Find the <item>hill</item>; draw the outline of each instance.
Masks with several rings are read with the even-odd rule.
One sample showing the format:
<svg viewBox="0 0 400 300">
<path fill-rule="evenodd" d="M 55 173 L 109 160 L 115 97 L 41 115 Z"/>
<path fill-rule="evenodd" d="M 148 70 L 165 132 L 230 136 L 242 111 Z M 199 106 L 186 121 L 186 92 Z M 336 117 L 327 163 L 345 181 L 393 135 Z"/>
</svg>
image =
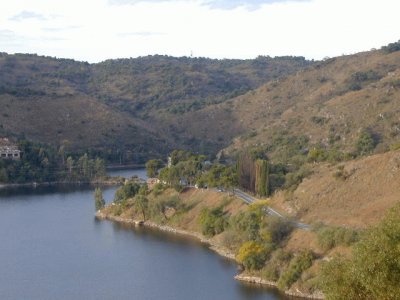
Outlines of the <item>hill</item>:
<svg viewBox="0 0 400 300">
<path fill-rule="evenodd" d="M 163 56 L 152 56 L 133 59 L 111 60 L 96 64 L 24 54 L 9 55 L 3 52 L 0 56 L 0 103 L 2 110 L 0 117 L 0 134 L 6 135 L 23 136 L 31 140 L 59 145 L 66 139 L 73 149 L 83 149 L 93 148 L 115 153 L 124 153 L 124 159 L 133 159 L 129 153 L 143 154 L 147 157 L 161 156 L 175 148 L 195 148 L 202 144 L 204 152 L 214 152 L 229 144 L 231 135 L 226 138 L 223 133 L 217 137 L 205 135 L 200 138 L 186 130 L 186 124 L 176 120 L 180 117 L 205 107 L 210 106 L 257 87 L 268 81 L 298 70 L 310 64 L 305 58 L 291 57 L 272 58 L 260 57 L 254 60 L 216 60 L 197 58 L 178 58 Z"/>
<path fill-rule="evenodd" d="M 164 155 L 174 148 L 190 149 L 202 153 L 213 154 L 226 147 L 224 153 L 233 156 L 246 148 L 256 148 L 267 155 L 271 161 L 296 170 L 307 161 L 341 161 L 367 154 L 384 152 L 400 141 L 399 101 L 400 75 L 400 51 L 396 48 L 399 43 L 393 43 L 390 47 L 311 63 L 300 57 L 259 57 L 254 60 L 216 60 L 201 58 L 151 56 L 132 59 L 110 60 L 96 64 L 22 54 L 0 56 L 0 104 L 3 110 L 0 116 L 0 135 L 24 135 L 29 139 L 60 145 L 65 139 L 76 149 L 96 148 L 105 150 L 124 160 L 132 159 L 132 153 L 143 153 L 142 159 Z"/>
<path fill-rule="evenodd" d="M 336 156 L 354 157 L 359 154 L 378 153 L 388 150 L 391 145 L 400 142 L 399 112 L 400 96 L 400 52 L 383 49 L 329 59 L 315 64 L 294 74 L 266 84 L 260 88 L 228 101 L 218 106 L 219 111 L 229 110 L 233 112 L 230 124 L 246 129 L 245 133 L 235 140 L 226 152 L 233 153 L 245 148 L 257 146 L 265 150 L 273 160 L 284 161 L 291 157 L 307 154 L 312 149 L 319 149 Z M 371 139 L 370 149 L 360 149 L 363 139 Z"/>
<path fill-rule="evenodd" d="M 272 204 L 289 215 L 298 218 L 307 223 L 314 224 L 321 222 L 334 226 L 341 226 L 357 228 L 365 228 L 378 223 L 383 217 L 388 209 L 400 202 L 400 184 L 398 179 L 400 175 L 400 151 L 391 151 L 386 153 L 369 156 L 364 158 L 343 163 L 338 165 L 318 164 L 314 167 L 312 175 L 305 179 L 292 193 L 284 192 L 276 193 L 271 199 Z"/>
</svg>

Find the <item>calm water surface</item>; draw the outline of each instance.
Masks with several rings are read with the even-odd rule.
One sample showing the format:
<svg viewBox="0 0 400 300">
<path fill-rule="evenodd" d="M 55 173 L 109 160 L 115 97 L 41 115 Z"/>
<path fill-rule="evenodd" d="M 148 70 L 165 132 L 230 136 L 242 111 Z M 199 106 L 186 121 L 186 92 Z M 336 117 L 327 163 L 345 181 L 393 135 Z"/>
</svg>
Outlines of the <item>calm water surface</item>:
<svg viewBox="0 0 400 300">
<path fill-rule="evenodd" d="M 59 186 L 57 187 L 19 188 L 0 191 L 0 299 L 155 299 L 187 300 L 204 299 L 287 299 L 273 291 L 242 284 L 232 279 L 236 272 L 236 264 L 218 256 L 197 241 L 146 229 L 133 229 L 105 221 L 98 221 L 94 218 L 93 187 Z M 107 201 L 111 201 L 115 188 L 109 188 L 103 191 Z"/>
</svg>

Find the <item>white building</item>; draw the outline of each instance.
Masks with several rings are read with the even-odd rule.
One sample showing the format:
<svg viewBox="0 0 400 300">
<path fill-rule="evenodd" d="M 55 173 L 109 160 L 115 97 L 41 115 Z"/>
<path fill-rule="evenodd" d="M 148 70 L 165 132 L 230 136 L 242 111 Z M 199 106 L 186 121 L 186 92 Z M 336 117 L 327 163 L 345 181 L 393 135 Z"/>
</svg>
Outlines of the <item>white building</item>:
<svg viewBox="0 0 400 300">
<path fill-rule="evenodd" d="M 0 159 L 12 159 L 19 160 L 21 157 L 21 151 L 15 146 L 0 146 Z"/>
<path fill-rule="evenodd" d="M 18 148 L 18 147 L 14 145 L 10 142 L 8 138 L 4 137 L 0 137 L 0 159 L 12 159 L 19 160 L 21 157 L 21 152 Z"/>
</svg>

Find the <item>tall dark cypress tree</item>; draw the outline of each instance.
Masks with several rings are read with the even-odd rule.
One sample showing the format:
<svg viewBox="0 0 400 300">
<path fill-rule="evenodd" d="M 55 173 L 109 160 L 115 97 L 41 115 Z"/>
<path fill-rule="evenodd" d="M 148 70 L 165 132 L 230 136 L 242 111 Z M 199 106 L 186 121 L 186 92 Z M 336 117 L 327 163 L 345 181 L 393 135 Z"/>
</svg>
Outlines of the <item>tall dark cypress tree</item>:
<svg viewBox="0 0 400 300">
<path fill-rule="evenodd" d="M 255 161 L 255 191 L 257 195 L 264 197 L 269 195 L 269 169 L 267 160 L 261 159 L 259 159 Z"/>
</svg>

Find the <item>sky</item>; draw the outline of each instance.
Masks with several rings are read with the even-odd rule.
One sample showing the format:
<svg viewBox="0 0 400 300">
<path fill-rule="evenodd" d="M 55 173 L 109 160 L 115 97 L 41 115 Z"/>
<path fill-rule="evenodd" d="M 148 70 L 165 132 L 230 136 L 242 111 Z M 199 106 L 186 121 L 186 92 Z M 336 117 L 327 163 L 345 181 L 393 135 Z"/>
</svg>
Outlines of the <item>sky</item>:
<svg viewBox="0 0 400 300">
<path fill-rule="evenodd" d="M 205 57 L 216 58 L 254 58 L 260 55 L 278 56 L 293 55 L 316 60 L 359 52 L 377 48 L 400 39 L 400 0 L 185 0 L 2 0 L 0 12 L 0 52 L 15 53 L 31 53 L 62 58 L 71 58 L 82 61 L 97 62 L 114 58 L 125 58 L 159 54 L 163 55 Z"/>
</svg>

